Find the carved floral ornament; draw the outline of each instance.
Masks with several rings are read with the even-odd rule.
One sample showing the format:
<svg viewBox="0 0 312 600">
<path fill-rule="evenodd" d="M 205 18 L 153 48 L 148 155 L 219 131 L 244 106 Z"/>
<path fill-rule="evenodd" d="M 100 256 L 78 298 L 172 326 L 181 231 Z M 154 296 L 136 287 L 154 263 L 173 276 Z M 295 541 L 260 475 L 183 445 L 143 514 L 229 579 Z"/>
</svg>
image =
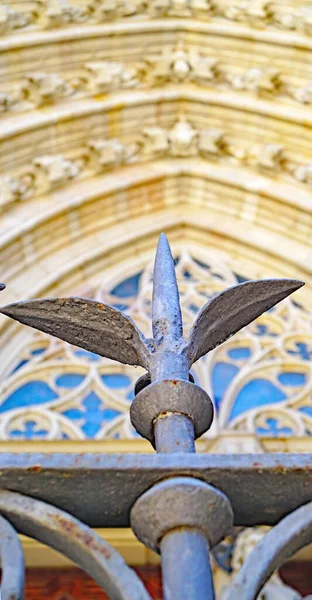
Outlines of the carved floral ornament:
<svg viewBox="0 0 312 600">
<path fill-rule="evenodd" d="M 272 28 L 299 32 L 305 35 L 312 35 L 312 21 L 311 10 L 309 6 L 300 6 L 294 10 L 291 5 L 282 6 L 266 0 L 256 0 L 252 2 L 245 0 L 186 0 L 131 0 L 93 0 L 83 3 L 72 0 L 34 0 L 27 4 L 27 8 L 20 6 L 16 9 L 7 4 L 0 7 L 0 32 L 4 35 L 20 30 L 49 29 L 73 25 L 101 23 L 130 18 L 190 18 L 212 20 L 225 20 L 242 24 L 257 29 Z"/>
<path fill-rule="evenodd" d="M 61 76 L 55 73 L 35 72 L 28 75 L 11 89 L 0 91 L 0 112 L 32 110 L 37 107 L 50 105 L 63 101 L 92 96 L 105 93 L 111 93 L 133 88 L 144 89 L 148 86 L 160 86 L 172 83 L 180 84 L 191 83 L 195 85 L 212 87 L 221 91 L 230 89 L 239 92 L 243 92 L 263 97 L 293 100 L 301 104 L 310 104 L 312 100 L 312 83 L 295 85 L 275 67 L 262 69 L 255 67 L 243 69 L 224 64 L 217 57 L 208 57 L 194 49 L 187 49 L 181 41 L 176 46 L 164 48 L 161 54 L 147 56 L 140 62 L 128 64 L 118 61 L 101 61 L 84 63 L 79 73 L 74 76 Z"/>
<path fill-rule="evenodd" d="M 249 555 L 256 546 L 264 537 L 270 528 L 266 526 L 247 528 L 238 533 L 233 546 L 231 565 L 231 572 L 230 581 L 233 581 Z M 259 596 L 259 600 L 301 600 L 302 596 L 292 588 L 284 583 L 276 571 L 270 578 L 261 591 Z M 229 600 L 228 593 L 228 586 L 224 586 L 218 595 L 218 600 Z M 312 596 L 306 596 L 304 597 L 311 600 Z"/>
<path fill-rule="evenodd" d="M 86 177 L 139 162 L 155 160 L 167 157 L 179 159 L 197 157 L 209 160 L 228 161 L 235 165 L 242 166 L 255 170 L 270 177 L 281 175 L 289 182 L 298 182 L 312 186 L 312 163 L 298 163 L 291 159 L 285 147 L 277 143 L 255 144 L 247 145 L 243 142 L 233 141 L 224 130 L 214 128 L 199 130 L 182 114 L 170 130 L 157 126 L 145 127 L 136 141 L 128 145 L 115 138 L 109 140 L 103 139 L 91 140 L 76 158 L 68 158 L 62 155 L 42 155 L 34 158 L 30 167 L 25 169 L 20 175 L 8 175 L 0 178 L 0 207 L 4 208 L 17 202 L 24 201 L 62 186 L 80 177 Z"/>
<path fill-rule="evenodd" d="M 215 407 L 215 420 L 207 437 L 213 438 L 222 432 L 250 433 L 256 436 L 303 436 L 312 432 L 312 381 L 311 374 L 312 336 L 311 317 L 303 310 L 288 299 L 262 316 L 235 336 L 198 361 L 191 369 L 195 379 L 211 396 Z M 25 346 L 18 350 L 10 362 L 13 370 L 1 378 L 0 439 L 94 439 L 134 438 L 135 434 L 129 420 L 129 403 L 133 398 L 134 385 L 141 371 L 132 367 L 115 363 L 56 339 L 38 333 L 29 338 Z M 181 305 L 186 336 L 195 316 L 205 302 L 227 287 L 238 284 L 238 278 L 231 269 L 231 261 L 216 252 L 207 252 L 198 259 L 183 251 L 176 258 L 176 270 L 181 296 Z M 152 264 L 142 272 L 129 275 L 125 265 L 125 275 L 109 289 L 103 286 L 84 289 L 83 294 L 99 303 L 108 303 L 123 310 L 133 318 L 144 335 L 150 336 L 151 299 L 152 295 Z"/>
</svg>

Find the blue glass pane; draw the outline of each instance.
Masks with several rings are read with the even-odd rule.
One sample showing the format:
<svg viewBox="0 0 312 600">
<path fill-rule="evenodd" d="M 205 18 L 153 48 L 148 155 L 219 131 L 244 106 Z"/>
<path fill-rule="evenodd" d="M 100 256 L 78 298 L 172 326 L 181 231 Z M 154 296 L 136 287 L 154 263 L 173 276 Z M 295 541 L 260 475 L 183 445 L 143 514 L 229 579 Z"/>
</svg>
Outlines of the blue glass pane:
<svg viewBox="0 0 312 600">
<path fill-rule="evenodd" d="M 37 430 L 36 429 L 36 425 L 35 421 L 27 421 L 24 425 L 24 429 L 16 430 L 12 430 L 11 432 L 11 436 L 25 439 L 40 438 L 45 437 L 48 433 L 48 431 L 43 429 Z"/>
<path fill-rule="evenodd" d="M 304 413 L 311 417 L 312 417 L 312 407 L 310 406 L 304 406 L 299 408 L 299 411 Z"/>
<path fill-rule="evenodd" d="M 259 427 L 257 428 L 257 432 L 261 435 L 277 436 L 280 435 L 291 435 L 293 432 L 291 428 L 284 426 L 280 427 L 277 419 L 273 418 L 268 418 L 266 422 L 267 426 L 268 427 Z"/>
<path fill-rule="evenodd" d="M 204 263 L 194 258 L 193 257 L 194 262 L 200 266 L 201 267 L 206 269 L 208 268 L 207 264 Z"/>
<path fill-rule="evenodd" d="M 183 275 L 183 276 L 185 279 L 194 280 L 193 276 L 192 275 L 188 270 L 184 270 Z"/>
<path fill-rule="evenodd" d="M 106 421 L 110 420 L 120 415 L 120 412 L 116 410 L 109 408 L 103 410 L 103 419 Z"/>
<path fill-rule="evenodd" d="M 74 373 L 65 373 L 67 374 L 60 375 L 55 381 L 58 386 L 65 388 L 73 388 L 77 386 L 84 380 L 85 376 L 80 374 Z"/>
<path fill-rule="evenodd" d="M 100 424 L 99 422 L 95 420 L 93 422 L 90 418 L 90 420 L 86 421 L 82 428 L 83 431 L 88 438 L 92 438 L 97 434 L 100 429 Z"/>
<path fill-rule="evenodd" d="M 244 277 L 236 273 L 235 274 L 236 277 L 238 282 L 241 283 L 248 281 L 249 280 Z"/>
<path fill-rule="evenodd" d="M 39 348 L 31 350 L 31 354 L 34 356 L 42 354 L 46 349 L 47 348 Z"/>
<path fill-rule="evenodd" d="M 100 376 L 104 384 L 113 389 L 126 388 L 130 385 L 131 381 L 129 377 L 125 375 L 121 374 L 105 374 Z"/>
<path fill-rule="evenodd" d="M 191 304 L 190 303 L 189 308 L 192 312 L 196 313 L 198 312 L 200 307 L 195 306 L 197 305 Z"/>
<path fill-rule="evenodd" d="M 306 376 L 304 373 L 288 372 L 284 372 L 286 373 L 281 373 L 278 377 L 279 382 L 286 386 L 290 386 L 294 387 L 301 386 L 306 383 Z"/>
<path fill-rule="evenodd" d="M 256 323 L 256 329 L 255 334 L 261 336 L 268 335 L 272 337 L 276 337 L 278 335 L 276 332 L 272 331 L 270 331 L 267 325 Z"/>
<path fill-rule="evenodd" d="M 40 381 L 32 381 L 22 386 L 13 392 L 3 403 L 0 407 L 0 412 L 16 408 L 27 406 L 40 404 L 54 400 L 59 396 L 45 383 Z"/>
<path fill-rule="evenodd" d="M 94 392 L 92 392 L 83 400 L 83 405 L 86 409 L 89 415 L 92 412 L 96 411 L 97 415 L 102 404 L 101 400 L 98 397 Z"/>
<path fill-rule="evenodd" d="M 81 349 L 79 349 L 75 351 L 75 355 L 79 357 L 92 362 L 96 362 L 100 360 L 99 354 L 98 356 L 97 354 Z"/>
<path fill-rule="evenodd" d="M 82 411 L 76 408 L 72 408 L 65 411 L 62 414 L 70 419 L 75 420 L 81 419 L 83 418 L 83 414 Z"/>
<path fill-rule="evenodd" d="M 128 304 L 122 303 L 123 304 L 119 303 L 115 303 L 114 302 L 113 307 L 121 311 L 126 311 L 128 307 Z"/>
<path fill-rule="evenodd" d="M 240 391 L 232 408 L 230 420 L 236 417 L 247 410 L 260 406 L 273 403 L 280 402 L 286 398 L 286 396 L 279 388 L 269 381 L 264 379 L 255 379 L 245 385 Z"/>
<path fill-rule="evenodd" d="M 17 371 L 23 366 L 29 362 L 28 359 L 24 359 L 20 361 L 17 365 L 12 371 L 11 373 L 13 373 Z"/>
<path fill-rule="evenodd" d="M 228 386 L 239 370 L 238 367 L 229 363 L 219 362 L 214 367 L 212 375 L 212 383 L 213 395 L 215 403 L 216 408 L 218 409 L 223 396 Z"/>
<path fill-rule="evenodd" d="M 312 357 L 312 351 L 308 346 L 306 343 L 301 342 L 297 342 L 295 345 L 297 349 L 298 350 L 288 350 L 288 353 L 293 355 L 297 355 L 299 359 L 299 357 L 304 360 L 310 360 Z"/>
<path fill-rule="evenodd" d="M 113 288 L 110 293 L 115 296 L 122 298 L 126 298 L 135 296 L 138 292 L 141 273 L 139 273 L 123 281 Z"/>
<path fill-rule="evenodd" d="M 251 353 L 250 349 L 247 347 L 239 347 L 237 348 L 233 348 L 228 351 L 228 356 L 234 360 L 237 360 L 246 359 L 250 357 Z"/>
<path fill-rule="evenodd" d="M 132 401 L 134 398 L 134 390 L 130 390 L 130 391 L 127 395 L 127 400 Z"/>
</svg>

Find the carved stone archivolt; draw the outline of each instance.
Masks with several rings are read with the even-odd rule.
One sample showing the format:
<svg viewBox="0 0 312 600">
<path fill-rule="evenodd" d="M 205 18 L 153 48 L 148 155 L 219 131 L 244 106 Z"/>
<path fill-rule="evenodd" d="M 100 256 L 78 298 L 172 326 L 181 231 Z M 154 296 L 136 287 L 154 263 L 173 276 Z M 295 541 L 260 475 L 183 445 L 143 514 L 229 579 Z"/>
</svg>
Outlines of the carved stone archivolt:
<svg viewBox="0 0 312 600">
<path fill-rule="evenodd" d="M 224 0 L 152 0 L 148 2 L 144 0 L 93 0 L 81 2 L 74 0 L 34 0 L 28 4 L 26 9 L 20 1 L 16 9 L 7 4 L 2 5 L 0 9 L 0 25 L 2 34 L 9 34 L 21 30 L 31 31 L 33 28 L 50 29 L 83 24 L 84 25 L 115 21 L 119 19 L 138 18 L 177 18 L 181 19 L 186 18 L 210 20 L 215 21 L 222 20 L 240 24 L 255 29 L 263 29 L 268 28 L 299 32 L 304 35 L 312 35 L 312 18 L 309 6 L 298 6 L 295 10 L 291 4 L 284 6 L 280 4 L 266 0 L 257 0 L 253 2 L 246 0 L 232 0 L 228 2 Z"/>
<path fill-rule="evenodd" d="M 28 111 L 38 107 L 47 106 L 61 102 L 131 89 L 147 90 L 149 86 L 157 87 L 172 83 L 177 84 L 191 84 L 221 91 L 232 91 L 249 94 L 260 98 L 275 99 L 307 105 L 312 102 L 312 86 L 310 82 L 305 85 L 294 85 L 281 70 L 274 68 L 258 68 L 238 69 L 233 65 L 227 64 L 215 57 L 209 57 L 191 47 L 187 48 L 181 40 L 177 45 L 172 47 L 166 46 L 160 54 L 148 55 L 141 61 L 136 61 L 130 64 L 119 61 L 103 61 L 89 62 L 82 65 L 79 72 L 75 75 L 61 76 L 56 73 L 48 73 L 43 71 L 30 73 L 20 82 L 0 93 L 0 113 L 15 111 Z"/>
<path fill-rule="evenodd" d="M 162 159 L 166 157 L 180 159 L 196 157 L 212 161 L 216 160 L 238 166 L 255 170 L 269 177 L 283 176 L 286 181 L 302 183 L 308 186 L 312 186 L 312 164 L 308 163 L 304 164 L 296 163 L 289 156 L 287 150 L 283 145 L 274 143 L 245 145 L 234 142 L 225 130 L 212 128 L 199 130 L 182 114 L 170 130 L 157 126 L 145 127 L 132 144 L 125 144 L 119 138 L 106 139 L 98 138 L 90 141 L 84 149 L 78 150 L 75 158 L 68 158 L 63 155 L 42 155 L 34 158 L 31 165 L 19 175 L 1 177 L 1 204 L 2 208 L 50 191 L 80 177 L 86 178 L 92 173 L 104 173 L 110 170 L 137 163 Z"/>
</svg>

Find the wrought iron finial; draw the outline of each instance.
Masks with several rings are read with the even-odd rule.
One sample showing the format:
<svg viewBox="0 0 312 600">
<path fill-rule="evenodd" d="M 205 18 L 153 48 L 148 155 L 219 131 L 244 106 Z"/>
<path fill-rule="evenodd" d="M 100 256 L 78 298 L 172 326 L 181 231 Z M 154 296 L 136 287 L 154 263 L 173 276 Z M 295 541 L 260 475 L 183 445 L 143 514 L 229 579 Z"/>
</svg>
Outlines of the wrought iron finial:
<svg viewBox="0 0 312 600">
<path fill-rule="evenodd" d="M 159 238 L 154 266 L 153 283 L 152 316 L 153 336 L 155 341 L 159 344 L 164 342 L 165 344 L 174 341 L 180 340 L 183 334 L 182 317 L 179 298 L 179 294 L 173 258 L 167 238 L 163 232 Z"/>
<path fill-rule="evenodd" d="M 232 287 L 218 294 L 203 307 L 197 317 L 188 339 L 183 339 L 182 320 L 174 263 L 166 235 L 160 234 L 154 268 L 153 306 L 152 315 L 154 340 L 147 340 L 129 317 L 110 305 L 80 298 L 41 299 L 15 303 L 4 307 L 0 312 L 20 322 L 102 356 L 127 364 L 143 366 L 147 371 L 156 373 L 154 378 L 165 378 L 165 364 L 161 370 L 155 368 L 155 360 L 159 365 L 161 353 L 163 358 L 174 355 L 180 359 L 180 366 L 183 371 L 182 378 L 188 378 L 182 359 L 186 359 L 187 369 L 202 356 L 223 342 L 270 308 L 305 284 L 301 281 L 286 279 L 271 279 L 245 282 Z M 0 290 L 6 287 L 1 283 Z M 169 369 L 168 378 L 172 376 Z"/>
</svg>

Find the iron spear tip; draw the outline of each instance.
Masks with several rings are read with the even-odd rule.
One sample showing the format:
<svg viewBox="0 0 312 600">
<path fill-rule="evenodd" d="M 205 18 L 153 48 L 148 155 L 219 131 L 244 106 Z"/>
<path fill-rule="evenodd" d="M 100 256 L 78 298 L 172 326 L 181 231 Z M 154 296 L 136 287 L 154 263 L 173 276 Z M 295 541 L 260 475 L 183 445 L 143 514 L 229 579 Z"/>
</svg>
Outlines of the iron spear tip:
<svg viewBox="0 0 312 600">
<path fill-rule="evenodd" d="M 165 234 L 161 233 L 159 237 L 158 242 L 155 260 L 153 278 L 153 302 L 152 315 L 153 333 L 154 339 L 159 342 L 177 340 L 182 337 L 182 318 L 179 299 L 179 295 L 175 271 L 174 262 L 168 240 Z"/>
</svg>

